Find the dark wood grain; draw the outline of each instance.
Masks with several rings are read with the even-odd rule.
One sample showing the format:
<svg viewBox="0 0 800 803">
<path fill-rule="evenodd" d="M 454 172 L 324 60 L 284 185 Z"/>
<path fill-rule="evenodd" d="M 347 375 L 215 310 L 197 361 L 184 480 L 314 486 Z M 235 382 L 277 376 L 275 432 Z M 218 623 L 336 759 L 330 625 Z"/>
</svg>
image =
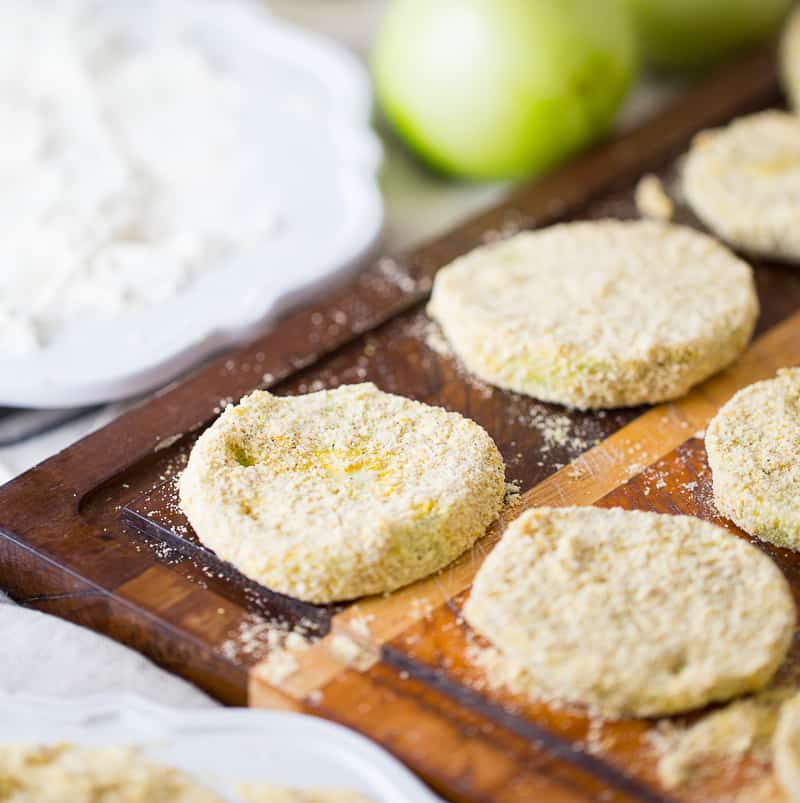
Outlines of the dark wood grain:
<svg viewBox="0 0 800 803">
<path fill-rule="evenodd" d="M 395 659 L 379 663 L 365 673 L 345 672 L 326 688 L 323 701 L 310 709 L 370 734 L 418 772 L 438 791 L 454 801 L 473 801 L 573 803 L 603 800 L 612 803 L 668 803 L 669 798 L 620 773 L 613 767 L 574 750 L 571 743 L 535 726 L 504 727 L 501 711 L 491 715 L 464 700 L 465 688 L 454 694 L 437 678 L 418 672 L 409 677 L 409 665 Z"/>
<path fill-rule="evenodd" d="M 397 634 L 391 600 L 414 599 L 414 589 L 394 595 L 384 607 L 382 658 L 365 673 L 331 666 L 317 686 L 268 688 L 255 673 L 268 648 L 244 649 L 235 639 L 244 629 L 302 620 L 320 637 L 347 625 L 350 606 L 319 608 L 280 596 L 251 582 L 199 545 L 174 501 L 174 482 L 195 439 L 225 405 L 260 386 L 287 395 L 357 381 L 373 381 L 383 389 L 458 411 L 481 423 L 499 443 L 511 479 L 525 489 L 535 487 L 594 445 L 638 419 L 640 408 L 589 415 L 544 404 L 476 382 L 441 346 L 424 309 L 434 273 L 450 260 L 487 240 L 559 220 L 636 216 L 631 193 L 640 174 L 654 170 L 670 181 L 678 157 L 698 130 L 779 101 L 772 50 L 755 53 L 700 85 L 663 116 L 631 134 L 599 146 L 440 239 L 409 254 L 380 260 L 315 304 L 289 315 L 274 330 L 216 359 L 105 427 L 0 489 L 0 586 L 22 603 L 76 621 L 125 642 L 228 702 L 278 705 L 314 711 L 363 731 L 394 751 L 446 796 L 459 801 L 662 801 L 643 741 L 648 723 L 628 722 L 596 726 L 579 713 L 474 690 L 479 674 L 468 658 L 466 634 L 457 616 L 461 587 L 452 587 L 454 599 Z M 786 267 L 762 263 L 755 266 L 765 331 L 800 308 L 800 276 Z M 701 514 L 700 498 L 679 498 L 654 496 L 648 504 L 684 505 Z M 617 503 L 632 507 L 642 503 L 634 481 L 620 489 Z M 601 731 L 605 747 L 599 752 L 584 743 Z M 445 590 L 457 566 L 435 580 Z M 791 556 L 781 556 L 786 572 L 793 571 Z M 488 548 L 495 533 L 476 549 Z M 696 224 L 682 208 L 682 220 Z"/>
</svg>

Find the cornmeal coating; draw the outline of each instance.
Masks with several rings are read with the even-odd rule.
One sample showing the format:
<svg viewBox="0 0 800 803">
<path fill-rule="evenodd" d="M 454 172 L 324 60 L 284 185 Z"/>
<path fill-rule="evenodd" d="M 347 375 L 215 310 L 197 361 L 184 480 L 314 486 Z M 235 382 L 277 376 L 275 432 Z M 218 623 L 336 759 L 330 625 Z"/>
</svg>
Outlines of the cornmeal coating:
<svg viewBox="0 0 800 803">
<path fill-rule="evenodd" d="M 780 54 L 780 70 L 782 82 L 791 107 L 796 111 L 800 108 L 800 9 L 796 8 L 790 15 L 785 25 L 781 41 Z"/>
<path fill-rule="evenodd" d="M 755 383 L 737 392 L 720 410 L 707 427 L 705 443 L 713 478 L 714 500 L 719 511 L 748 533 L 779 546 L 800 551 L 800 368 L 780 370 L 775 378 Z"/>
<path fill-rule="evenodd" d="M 682 179 L 684 195 L 697 216 L 714 232 L 730 245 L 752 255 L 794 262 L 800 260 L 800 160 L 800 118 L 783 111 L 771 110 L 739 118 L 725 127 L 702 132 L 695 138 L 685 162 Z"/>
<path fill-rule="evenodd" d="M 779 569 L 758 548 L 715 525 L 691 517 L 587 507 L 533 509 L 514 521 L 480 570 L 464 610 L 466 621 L 527 675 L 525 686 L 537 695 L 580 703 L 609 717 L 665 715 L 685 711 L 761 688 L 771 679 L 787 652 L 795 624 L 795 609 L 789 588 Z"/>
<path fill-rule="evenodd" d="M 541 399 L 581 409 L 610 408 L 658 402 L 683 396 L 692 386 L 731 363 L 747 345 L 759 311 L 751 268 L 713 239 L 689 228 L 659 221 L 602 221 L 563 224 L 522 234 L 469 252 L 438 272 L 428 310 L 469 370 L 487 382 Z"/>
<path fill-rule="evenodd" d="M 276 591 L 318 604 L 395 590 L 446 566 L 482 536 L 501 509 L 505 490 L 503 458 L 489 435 L 477 424 L 455 413 L 383 392 L 371 384 L 357 384 L 295 397 L 280 397 L 258 390 L 226 410 L 198 440 L 179 483 L 180 503 L 201 541 L 249 577 Z"/>
<path fill-rule="evenodd" d="M 782 705 L 773 742 L 773 762 L 776 776 L 786 795 L 789 803 L 800 803 L 800 695 L 797 695 Z"/>
<path fill-rule="evenodd" d="M 152 762 L 130 747 L 81 747 L 65 744 L 50 745 L 0 745 L 0 799 L 5 803 L 122 803 L 223 803 L 221 798 L 196 784 L 184 772 Z"/>
</svg>

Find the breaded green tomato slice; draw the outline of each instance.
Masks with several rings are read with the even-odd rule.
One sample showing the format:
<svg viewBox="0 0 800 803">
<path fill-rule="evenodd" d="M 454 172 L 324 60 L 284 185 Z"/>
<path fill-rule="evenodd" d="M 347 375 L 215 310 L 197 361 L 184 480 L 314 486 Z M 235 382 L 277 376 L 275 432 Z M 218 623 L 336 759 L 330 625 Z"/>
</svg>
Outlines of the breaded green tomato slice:
<svg viewBox="0 0 800 803">
<path fill-rule="evenodd" d="M 800 261 L 800 152 L 800 118 L 784 111 L 770 110 L 736 119 L 726 127 L 702 132 L 695 138 L 684 165 L 682 179 L 685 197 L 698 217 L 725 242 L 749 254 L 792 262 Z"/>
<path fill-rule="evenodd" d="M 604 220 L 557 225 L 543 230 L 521 233 L 507 240 L 481 247 L 446 266 L 436 276 L 429 311 L 467 368 L 487 382 L 544 400 L 582 409 L 619 407 L 658 402 L 682 396 L 695 384 L 728 365 L 741 353 L 750 338 L 759 309 L 750 267 L 713 239 L 689 228 L 662 222 Z"/>
<path fill-rule="evenodd" d="M 800 110 L 800 8 L 795 8 L 785 25 L 781 40 L 780 55 L 780 72 L 783 85 L 789 100 L 790 106 L 796 111 Z"/>
<path fill-rule="evenodd" d="M 705 442 L 713 479 L 714 499 L 719 511 L 748 533 L 779 546 L 800 551 L 800 368 L 780 370 L 775 378 L 755 383 L 740 390 L 720 410 L 707 427 Z"/>
<path fill-rule="evenodd" d="M 179 803 L 224 803 L 222 798 L 196 783 L 183 771 L 154 762 L 133 747 L 123 746 L 92 747 L 58 743 L 54 744 L 0 744 L 0 799 L 6 803 Z"/>
<path fill-rule="evenodd" d="M 383 392 L 371 384 L 357 384 L 295 397 L 280 397 L 258 390 L 227 409 L 197 441 L 179 483 L 180 503 L 202 543 L 251 578 L 272 589 L 306 601 L 324 603 L 394 590 L 444 567 L 471 546 L 498 515 L 505 494 L 503 460 L 491 437 L 477 424 L 455 413 Z"/>
<path fill-rule="evenodd" d="M 666 715 L 688 710 L 761 688 L 771 679 L 787 652 L 795 624 L 795 609 L 789 588 L 779 569 L 758 548 L 715 525 L 692 517 L 589 507 L 537 508 L 517 517 L 479 571 L 463 613 L 471 626 L 492 643 L 517 670 L 521 685 L 532 695 L 577 702 L 610 717 Z"/>
<path fill-rule="evenodd" d="M 789 803 L 800 803 L 800 693 L 785 703 L 781 708 L 775 733 L 773 739 L 773 760 L 776 776 L 786 795 Z"/>
</svg>

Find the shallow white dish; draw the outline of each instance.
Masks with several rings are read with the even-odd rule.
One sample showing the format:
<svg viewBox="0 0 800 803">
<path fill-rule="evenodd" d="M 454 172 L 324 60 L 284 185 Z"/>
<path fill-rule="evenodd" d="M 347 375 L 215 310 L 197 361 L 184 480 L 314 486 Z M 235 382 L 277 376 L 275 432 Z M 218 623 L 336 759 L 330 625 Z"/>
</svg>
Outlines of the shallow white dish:
<svg viewBox="0 0 800 803">
<path fill-rule="evenodd" d="M 232 788 L 239 782 L 259 782 L 300 787 L 323 786 L 358 790 L 375 803 L 442 803 L 413 774 L 381 748 L 355 732 L 319 718 L 290 713 L 235 709 L 180 711 L 163 707 L 131 695 L 102 695 L 71 701 L 21 695 L 0 695 L 0 743 L 67 742 L 82 745 L 136 745 L 150 758 L 186 771 L 234 803 L 238 800 Z"/>
<path fill-rule="evenodd" d="M 200 275 L 168 302 L 131 309 L 113 318 L 82 319 L 64 326 L 44 349 L 19 356 L 0 355 L 0 405 L 49 408 L 84 405 L 127 397 L 158 387 L 203 358 L 258 331 L 285 308 L 304 302 L 355 267 L 378 242 L 383 222 L 383 206 L 376 178 L 383 151 L 370 127 L 371 91 L 365 68 L 350 52 L 333 42 L 270 17 L 256 2 L 221 3 L 216 0 L 197 0 L 192 6 L 194 33 L 231 63 L 232 68 L 264 88 L 264 97 L 278 100 L 253 112 L 269 118 L 270 137 L 264 150 L 279 155 L 271 161 L 270 175 L 281 201 L 282 231 L 265 249 Z M 146 16 L 138 3 L 128 6 L 132 25 Z"/>
</svg>

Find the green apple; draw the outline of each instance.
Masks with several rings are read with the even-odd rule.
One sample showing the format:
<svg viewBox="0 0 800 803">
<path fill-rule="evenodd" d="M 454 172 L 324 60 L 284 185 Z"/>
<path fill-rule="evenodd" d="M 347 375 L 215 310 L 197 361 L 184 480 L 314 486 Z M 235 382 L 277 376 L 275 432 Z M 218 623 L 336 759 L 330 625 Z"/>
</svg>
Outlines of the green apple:
<svg viewBox="0 0 800 803">
<path fill-rule="evenodd" d="M 411 147 L 433 167 L 450 174 L 477 179 L 518 177 L 544 171 L 607 131 L 637 69 L 635 37 L 628 11 L 621 0 L 394 0 L 390 4 L 373 53 L 372 64 L 377 97 L 386 117 Z"/>
<path fill-rule="evenodd" d="M 768 36 L 777 30 L 793 0 L 628 0 L 633 14 L 644 60 L 656 69 L 690 71 L 706 67 Z"/>
</svg>

